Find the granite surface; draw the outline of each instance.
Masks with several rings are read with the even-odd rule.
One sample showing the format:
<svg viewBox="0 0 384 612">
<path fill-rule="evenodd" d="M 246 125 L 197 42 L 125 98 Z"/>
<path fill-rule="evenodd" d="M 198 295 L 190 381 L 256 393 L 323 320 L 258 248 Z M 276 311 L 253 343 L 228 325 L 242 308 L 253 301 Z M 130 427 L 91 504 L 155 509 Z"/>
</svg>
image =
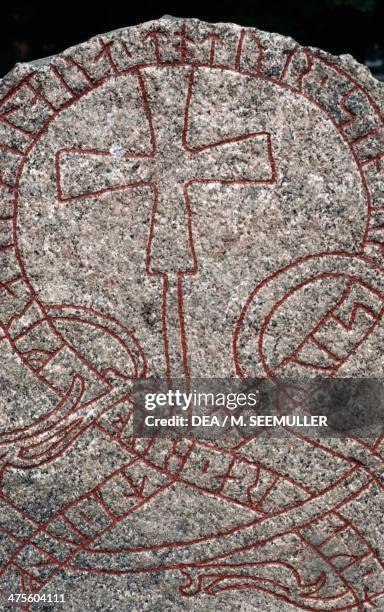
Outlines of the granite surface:
<svg viewBox="0 0 384 612">
<path fill-rule="evenodd" d="M 225 442 L 209 443 L 202 440 L 137 439 L 132 434 L 132 383 L 146 377 L 261 377 L 292 376 L 383 377 L 384 329 L 381 320 L 384 309 L 384 88 L 350 56 L 334 57 L 317 49 L 301 47 L 289 38 L 229 24 L 166 18 L 98 36 L 36 65 L 19 63 L 0 83 L 0 592 L 3 610 L 13 609 L 9 594 L 45 594 L 47 603 L 21 603 L 23 609 L 108 610 L 346 610 L 383 609 L 383 437 L 308 439 L 287 428 L 278 438 L 264 433 L 246 440 L 235 431 Z M 56 594 L 65 604 L 48 602 Z"/>
</svg>

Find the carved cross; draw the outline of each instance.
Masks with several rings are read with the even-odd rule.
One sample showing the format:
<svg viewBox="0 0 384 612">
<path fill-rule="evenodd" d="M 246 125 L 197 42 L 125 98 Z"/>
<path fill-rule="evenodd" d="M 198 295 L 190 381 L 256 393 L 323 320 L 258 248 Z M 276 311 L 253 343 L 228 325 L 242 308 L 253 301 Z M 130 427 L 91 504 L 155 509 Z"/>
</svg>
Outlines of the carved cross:
<svg viewBox="0 0 384 612">
<path fill-rule="evenodd" d="M 180 274 L 196 273 L 198 268 L 193 242 L 192 213 L 189 192 L 192 186 L 213 183 L 225 185 L 238 184 L 267 184 L 275 182 L 275 169 L 272 151 L 271 135 L 266 132 L 249 132 L 195 147 L 190 144 L 190 108 L 194 83 L 194 69 L 187 76 L 187 95 L 180 89 L 178 102 L 173 101 L 170 108 L 166 107 L 170 97 L 165 95 L 162 102 L 158 100 L 156 104 L 149 98 L 144 75 L 138 72 L 137 76 L 142 96 L 143 114 L 146 118 L 150 135 L 151 149 L 146 153 L 125 152 L 120 150 L 103 150 L 68 148 L 59 150 L 56 154 L 56 168 L 57 196 L 60 201 L 68 203 L 116 191 L 133 188 L 149 188 L 153 195 L 152 220 L 148 241 L 146 268 L 148 274 L 162 274 L 169 287 L 170 275 L 176 275 L 177 295 L 180 290 Z M 189 253 L 180 253 L 176 266 L 169 264 L 169 250 L 175 249 L 175 227 L 179 235 L 186 235 Z M 163 229 L 168 225 L 169 241 L 162 240 L 159 218 Z"/>
</svg>

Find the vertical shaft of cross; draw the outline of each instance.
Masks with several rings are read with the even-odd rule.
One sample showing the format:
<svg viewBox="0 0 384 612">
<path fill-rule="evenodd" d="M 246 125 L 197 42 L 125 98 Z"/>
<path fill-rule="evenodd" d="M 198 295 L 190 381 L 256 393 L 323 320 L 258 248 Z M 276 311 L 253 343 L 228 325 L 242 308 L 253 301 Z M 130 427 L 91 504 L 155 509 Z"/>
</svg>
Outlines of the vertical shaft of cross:
<svg viewBox="0 0 384 612">
<path fill-rule="evenodd" d="M 177 184 L 177 178 L 172 176 L 173 185 L 171 190 L 167 189 L 167 178 L 164 182 L 159 178 L 155 192 L 155 210 L 153 230 L 150 240 L 148 270 L 149 274 L 161 275 L 163 280 L 163 336 L 166 365 L 166 380 L 189 378 L 187 359 L 186 338 L 184 326 L 183 309 L 183 278 L 185 274 L 194 274 L 196 270 L 196 264 L 191 234 L 192 230 L 188 196 L 181 186 Z"/>
<path fill-rule="evenodd" d="M 189 375 L 183 314 L 182 274 L 167 274 L 165 300 L 164 302 L 166 339 L 167 375 L 167 380 L 176 379 L 188 379 Z"/>
</svg>

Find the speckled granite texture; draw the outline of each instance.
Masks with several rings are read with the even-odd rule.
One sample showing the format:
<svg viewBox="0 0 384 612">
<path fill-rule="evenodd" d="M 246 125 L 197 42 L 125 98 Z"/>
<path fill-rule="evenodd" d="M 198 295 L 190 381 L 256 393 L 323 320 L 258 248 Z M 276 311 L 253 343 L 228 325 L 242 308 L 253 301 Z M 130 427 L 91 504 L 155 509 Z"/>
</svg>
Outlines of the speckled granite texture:
<svg viewBox="0 0 384 612">
<path fill-rule="evenodd" d="M 0 591 L 2 610 L 13 609 L 7 597 L 13 593 L 63 594 L 66 603 L 54 606 L 69 611 L 114 610 L 346 610 L 383 609 L 383 438 L 308 440 L 290 431 L 272 439 L 267 432 L 246 441 L 235 434 L 223 443 L 132 438 L 130 393 L 134 379 L 149 377 L 309 376 L 376 377 L 383 376 L 384 246 L 384 89 L 350 56 L 333 57 L 316 49 L 299 47 L 292 39 L 234 25 L 165 18 L 93 38 L 39 65 L 19 64 L 0 84 L 0 476 Z M 36 610 L 43 604 L 25 604 L 23 609 Z"/>
</svg>

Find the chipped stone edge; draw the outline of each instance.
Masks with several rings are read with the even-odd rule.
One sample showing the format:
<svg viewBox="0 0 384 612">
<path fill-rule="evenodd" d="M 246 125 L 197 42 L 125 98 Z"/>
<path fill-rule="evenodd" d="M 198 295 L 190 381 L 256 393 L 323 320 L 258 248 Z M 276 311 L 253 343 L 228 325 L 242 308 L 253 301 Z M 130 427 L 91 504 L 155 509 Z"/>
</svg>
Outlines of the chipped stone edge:
<svg viewBox="0 0 384 612">
<path fill-rule="evenodd" d="M 16 83 L 33 71 L 44 71 L 55 58 L 69 53 L 73 50 L 93 42 L 101 36 L 109 36 L 140 27 L 152 27 L 161 23 L 178 22 L 197 22 L 212 28 L 218 26 L 250 31 L 263 36 L 271 36 L 284 42 L 299 46 L 317 54 L 330 63 L 344 70 L 363 87 L 367 87 L 379 108 L 380 112 L 384 114 L 384 83 L 377 80 L 366 66 L 360 63 L 350 54 L 334 55 L 317 47 L 302 45 L 289 36 L 285 36 L 275 32 L 270 32 L 253 27 L 247 27 L 231 22 L 208 22 L 194 17 L 188 18 L 172 16 L 166 14 L 160 18 L 97 34 L 84 41 L 69 47 L 56 54 L 27 62 L 18 62 L 0 81 L 1 86 L 0 96 L 5 93 Z"/>
</svg>

